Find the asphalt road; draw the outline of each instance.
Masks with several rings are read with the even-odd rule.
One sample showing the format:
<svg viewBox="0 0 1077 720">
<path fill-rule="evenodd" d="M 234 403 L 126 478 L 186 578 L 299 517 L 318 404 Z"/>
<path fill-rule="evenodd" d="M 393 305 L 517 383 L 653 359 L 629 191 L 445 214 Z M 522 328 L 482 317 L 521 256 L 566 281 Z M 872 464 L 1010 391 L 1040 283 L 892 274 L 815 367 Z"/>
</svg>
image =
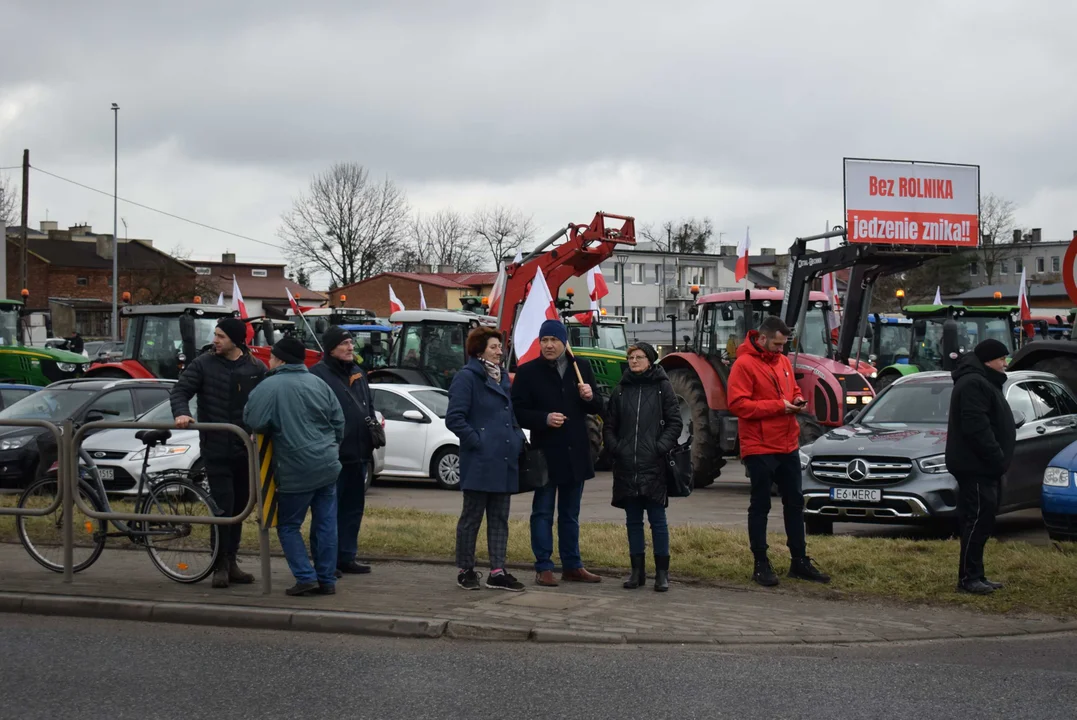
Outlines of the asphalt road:
<svg viewBox="0 0 1077 720">
<path fill-rule="evenodd" d="M 746 529 L 750 487 L 742 465 L 735 460 L 726 465 L 718 481 L 708 487 L 695 490 L 689 498 L 672 500 L 668 512 L 670 524 L 712 524 Z M 377 478 L 368 495 L 367 501 L 370 506 L 405 507 L 435 512 L 460 513 L 460 493 L 439 490 L 432 482 L 386 478 Z M 624 512 L 611 506 L 612 474 L 603 471 L 586 484 L 580 520 L 624 523 Z M 995 536 L 1001 540 L 1020 540 L 1046 545 L 1049 541 L 1039 510 L 1028 510 L 1001 516 L 998 520 Z M 891 537 L 946 538 L 945 530 L 937 527 L 841 523 L 835 525 L 835 533 L 860 536 Z M 515 499 L 512 504 L 512 517 L 527 518 L 530 512 L 530 503 L 525 499 Z M 781 527 L 781 500 L 775 496 L 772 500 L 771 522 L 777 529 Z"/>
<path fill-rule="evenodd" d="M 236 630 L 93 620 L 9 615 L 0 618 L 0 718 L 254 718 L 336 717 L 421 720 L 427 718 L 736 718 L 977 718 L 1072 718 L 1077 696 L 1077 644 L 1073 636 L 1002 641 L 973 641 L 881 647 L 748 649 L 741 651 L 646 647 L 600 648 L 538 645 L 386 640 L 348 636 Z"/>
</svg>

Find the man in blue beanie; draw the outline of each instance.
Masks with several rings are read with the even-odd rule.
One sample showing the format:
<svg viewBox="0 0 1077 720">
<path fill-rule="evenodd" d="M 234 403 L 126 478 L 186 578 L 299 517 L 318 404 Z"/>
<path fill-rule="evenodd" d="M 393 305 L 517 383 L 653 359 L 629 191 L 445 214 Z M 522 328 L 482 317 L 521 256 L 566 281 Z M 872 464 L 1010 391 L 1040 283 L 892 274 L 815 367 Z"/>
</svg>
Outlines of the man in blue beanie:
<svg viewBox="0 0 1077 720">
<path fill-rule="evenodd" d="M 531 431 L 531 443 L 544 452 L 549 472 L 548 485 L 535 491 L 530 522 L 532 550 L 535 556 L 536 584 L 543 586 L 557 586 L 552 559 L 554 510 L 557 509 L 558 541 L 562 570 L 562 582 L 599 582 L 601 578 L 584 569 L 579 546 L 579 518 L 584 482 L 594 476 L 586 415 L 603 413 L 603 402 L 588 362 L 578 362 L 567 350 L 568 336 L 564 324 L 558 320 L 546 320 L 541 326 L 539 336 L 541 356 L 518 367 L 512 386 L 512 401 L 515 414 L 521 426 Z"/>
</svg>

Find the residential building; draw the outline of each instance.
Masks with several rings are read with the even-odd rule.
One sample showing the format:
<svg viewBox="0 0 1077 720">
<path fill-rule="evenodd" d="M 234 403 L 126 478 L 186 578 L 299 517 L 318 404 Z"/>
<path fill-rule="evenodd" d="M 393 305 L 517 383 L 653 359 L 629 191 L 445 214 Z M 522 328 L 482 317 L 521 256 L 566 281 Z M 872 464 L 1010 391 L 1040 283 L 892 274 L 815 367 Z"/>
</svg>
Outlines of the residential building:
<svg viewBox="0 0 1077 720">
<path fill-rule="evenodd" d="M 1028 298 L 1030 308 L 1035 315 L 1053 316 L 1060 313 L 1064 318 L 1077 303 L 1070 299 L 1063 283 L 1028 283 Z M 1019 283 L 997 284 L 975 288 L 946 300 L 969 306 L 1002 305 L 1017 305 L 1018 301 Z"/>
<path fill-rule="evenodd" d="M 1054 283 L 1062 281 L 1062 264 L 1066 251 L 1073 240 L 1043 241 L 1040 229 L 1036 228 L 1026 235 L 1016 230 L 1012 242 L 1007 242 L 997 253 L 998 258 L 992 280 L 997 284 L 1017 283 L 1024 269 L 1028 281 L 1034 283 Z M 988 282 L 987 275 L 983 266 L 984 257 L 980 254 L 969 262 L 969 273 L 971 285 L 982 286 Z M 1077 241 L 1077 230 L 1073 230 L 1073 238 Z"/>
<path fill-rule="evenodd" d="M 286 276 L 286 265 L 282 263 L 238 263 L 236 253 L 225 252 L 219 261 L 190 260 L 197 275 L 204 280 L 211 289 L 201 297 L 204 303 L 215 303 L 222 293 L 225 305 L 232 305 L 233 277 L 238 285 L 249 317 L 267 316 L 276 319 L 285 319 L 289 307 L 288 290 L 297 301 L 306 306 L 321 306 L 325 304 L 325 296 L 295 282 Z"/>
<path fill-rule="evenodd" d="M 461 298 L 467 296 L 488 296 L 492 290 L 497 273 L 469 273 L 439 272 L 433 273 L 385 272 L 367 279 L 332 291 L 330 304 L 336 306 L 341 304 L 338 296 L 345 295 L 347 299 L 344 304 L 350 307 L 360 307 L 373 311 L 378 317 L 387 317 L 389 313 L 389 286 L 407 309 L 420 309 L 420 285 L 428 308 L 461 309 Z"/>
<path fill-rule="evenodd" d="M 112 235 L 95 233 L 89 225 L 76 225 L 60 231 L 56 221 L 43 221 L 39 230 L 27 229 L 27 309 L 43 316 L 50 335 L 63 336 L 76 329 L 86 339 L 110 337 L 112 310 Z M 154 247 L 152 240 L 123 238 L 118 242 L 119 298 L 129 293 L 129 302 L 152 304 L 191 301 L 201 290 L 194 267 Z M 23 288 L 20 276 L 21 227 L 7 227 L 6 232 L 7 297 L 18 300 Z"/>
</svg>

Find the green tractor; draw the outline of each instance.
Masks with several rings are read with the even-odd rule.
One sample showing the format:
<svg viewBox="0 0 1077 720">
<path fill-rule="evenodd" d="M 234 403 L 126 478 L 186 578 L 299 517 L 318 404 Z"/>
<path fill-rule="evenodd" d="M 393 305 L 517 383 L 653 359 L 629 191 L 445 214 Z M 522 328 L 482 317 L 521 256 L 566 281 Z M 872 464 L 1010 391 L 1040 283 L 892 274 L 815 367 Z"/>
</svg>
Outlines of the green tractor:
<svg viewBox="0 0 1077 720">
<path fill-rule="evenodd" d="M 907 353 L 903 358 L 899 353 L 892 363 L 878 371 L 876 389 L 881 390 L 901 377 L 924 371 L 936 371 L 944 369 L 943 335 L 946 322 L 952 319 L 957 325 L 957 352 L 963 354 L 971 351 L 982 339 L 993 338 L 1005 343 L 1012 356 L 1016 349 L 1016 336 L 1015 329 L 1018 325 L 1019 308 L 1011 306 L 912 305 L 903 309 L 904 316 L 912 321 L 912 334 Z"/>
<path fill-rule="evenodd" d="M 0 300 L 0 382 L 10 382 L 44 387 L 53 382 L 80 377 L 89 366 L 90 360 L 85 356 L 68 351 L 44 347 L 27 346 L 23 344 L 23 302 L 15 300 Z"/>
<path fill-rule="evenodd" d="M 625 329 L 627 318 L 602 315 L 588 327 L 570 314 L 566 315 L 563 311 L 571 348 L 575 356 L 586 359 L 589 363 L 594 374 L 601 393 L 608 399 L 610 393 L 620 382 L 623 373 L 627 371 L 627 339 Z"/>
</svg>

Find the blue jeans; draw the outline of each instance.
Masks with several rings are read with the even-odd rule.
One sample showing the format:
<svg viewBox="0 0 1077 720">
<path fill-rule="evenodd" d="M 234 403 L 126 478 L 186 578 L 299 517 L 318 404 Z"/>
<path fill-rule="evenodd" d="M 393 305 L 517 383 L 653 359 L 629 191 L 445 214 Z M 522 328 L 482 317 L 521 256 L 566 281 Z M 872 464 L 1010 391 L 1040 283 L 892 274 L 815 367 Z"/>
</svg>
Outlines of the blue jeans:
<svg viewBox="0 0 1077 720">
<path fill-rule="evenodd" d="M 669 534 L 665 506 L 648 499 L 636 497 L 629 501 L 625 508 L 626 516 L 626 522 L 630 554 L 635 555 L 645 554 L 645 542 L 643 517 L 646 510 L 651 529 L 653 549 L 653 556 L 658 557 L 670 556 Z"/>
<path fill-rule="evenodd" d="M 311 492 L 278 494 L 278 537 L 290 569 L 297 582 L 302 584 L 317 583 L 327 586 L 334 586 L 337 554 L 337 498 L 336 483 Z M 309 507 L 312 513 L 311 536 L 317 549 L 312 567 L 302 535 L 301 527 Z"/>
<path fill-rule="evenodd" d="M 579 546 L 579 516 L 584 485 L 580 482 L 559 486 L 550 484 L 535 491 L 533 501 L 530 523 L 532 551 L 536 559 L 535 566 L 536 572 L 552 571 L 555 567 L 552 561 L 553 543 L 553 524 L 555 503 L 557 508 L 558 540 L 562 571 L 579 569 L 583 567 Z"/>
<path fill-rule="evenodd" d="M 358 539 L 365 508 L 365 479 L 366 463 L 342 463 L 342 469 L 337 481 L 337 555 L 336 560 L 337 566 L 345 565 L 356 560 L 358 548 Z M 311 556 L 316 557 L 318 550 L 316 537 L 312 532 L 310 540 Z"/>
</svg>

